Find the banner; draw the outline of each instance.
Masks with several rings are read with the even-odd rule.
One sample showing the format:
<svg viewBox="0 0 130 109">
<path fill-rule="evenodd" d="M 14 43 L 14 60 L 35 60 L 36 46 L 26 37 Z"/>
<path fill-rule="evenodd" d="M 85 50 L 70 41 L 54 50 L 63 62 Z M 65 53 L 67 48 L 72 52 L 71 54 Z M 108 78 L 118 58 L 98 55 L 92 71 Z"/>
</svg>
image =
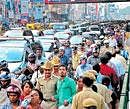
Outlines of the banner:
<svg viewBox="0 0 130 109">
<path fill-rule="evenodd" d="M 28 14 L 29 12 L 29 0 L 21 0 L 21 14 L 26 14 L 24 13 Z"/>
<path fill-rule="evenodd" d="M 38 3 L 41 2 L 45 3 L 45 1 L 43 0 L 33 0 L 34 3 Z"/>
<path fill-rule="evenodd" d="M 45 0 L 45 4 L 67 4 L 72 3 L 70 4 L 77 3 L 92 3 L 105 2 L 126 2 L 130 0 Z"/>
<path fill-rule="evenodd" d="M 34 18 L 35 20 L 40 19 L 44 18 L 43 17 L 43 11 L 42 7 L 35 7 L 35 11 L 34 16 L 35 14 Z"/>
</svg>

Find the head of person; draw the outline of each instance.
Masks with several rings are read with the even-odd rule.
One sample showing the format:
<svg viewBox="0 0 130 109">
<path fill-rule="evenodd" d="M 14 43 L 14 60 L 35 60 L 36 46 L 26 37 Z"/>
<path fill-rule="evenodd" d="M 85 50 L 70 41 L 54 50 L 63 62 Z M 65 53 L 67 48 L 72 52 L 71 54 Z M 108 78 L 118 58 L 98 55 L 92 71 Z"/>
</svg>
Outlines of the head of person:
<svg viewBox="0 0 130 109">
<path fill-rule="evenodd" d="M 72 50 L 73 54 L 76 54 L 78 49 L 78 47 L 74 46 Z"/>
<path fill-rule="evenodd" d="M 53 48 L 54 54 L 55 54 L 59 53 L 59 49 L 55 44 Z"/>
<path fill-rule="evenodd" d="M 65 47 L 69 47 L 71 43 L 69 42 L 71 41 L 67 40 L 65 42 Z"/>
<path fill-rule="evenodd" d="M 122 43 L 118 43 L 117 46 L 120 50 L 123 49 L 123 44 Z"/>
<path fill-rule="evenodd" d="M 64 47 L 60 47 L 59 50 L 59 56 L 63 56 L 65 52 L 65 51 Z"/>
<path fill-rule="evenodd" d="M 94 74 L 89 72 L 90 71 L 88 71 L 84 73 L 83 76 L 83 83 L 86 87 L 90 87 L 94 84 L 93 83 L 96 79 L 95 75 Z"/>
<path fill-rule="evenodd" d="M 43 66 L 40 67 L 44 69 L 43 70 L 45 78 L 50 78 L 51 77 L 52 69 L 52 65 L 50 61 L 46 61 Z"/>
<path fill-rule="evenodd" d="M 42 64 L 39 68 L 40 73 L 43 74 L 44 74 L 44 69 L 43 71 Z"/>
<path fill-rule="evenodd" d="M 110 77 L 106 76 L 104 78 L 103 76 L 102 83 L 102 84 L 108 87 L 109 87 L 109 86 L 111 82 Z"/>
<path fill-rule="evenodd" d="M 56 72 L 58 72 L 59 67 L 60 63 L 60 58 L 56 56 L 55 55 L 51 61 L 53 67 L 53 71 Z"/>
<path fill-rule="evenodd" d="M 120 54 L 120 50 L 118 46 L 116 49 L 115 47 L 115 52 L 116 54 Z"/>
<path fill-rule="evenodd" d="M 30 94 L 31 96 L 31 103 L 29 103 L 35 105 L 33 104 L 37 105 L 40 105 L 43 100 L 43 96 L 42 92 L 37 89 L 33 89 Z"/>
<path fill-rule="evenodd" d="M 83 88 L 83 77 L 81 76 L 77 78 L 77 86 L 81 88 Z"/>
<path fill-rule="evenodd" d="M 98 47 L 94 48 L 92 52 L 93 52 L 93 55 L 96 59 L 99 55 L 99 51 L 100 52 L 98 48 L 96 48 Z"/>
<path fill-rule="evenodd" d="M 67 69 L 66 65 L 61 64 L 59 67 L 59 74 L 61 78 L 62 78 L 66 77 L 67 73 Z"/>
<path fill-rule="evenodd" d="M 21 90 L 15 85 L 10 85 L 7 89 L 7 94 L 9 99 L 11 103 L 18 103 L 20 95 L 21 95 Z"/>
<path fill-rule="evenodd" d="M 109 47 L 109 40 L 104 40 L 104 45 L 107 47 Z"/>
<path fill-rule="evenodd" d="M 109 60 L 108 61 L 108 56 L 106 55 L 104 55 L 100 57 L 100 60 L 102 64 L 107 64 Z"/>
<path fill-rule="evenodd" d="M 85 98 L 87 99 L 83 100 L 83 109 L 97 109 L 98 104 L 97 103 L 95 99 L 91 98 Z"/>
<path fill-rule="evenodd" d="M 36 55 L 38 58 L 39 60 L 42 56 L 43 50 L 43 48 L 37 48 L 36 51 Z"/>
<path fill-rule="evenodd" d="M 10 85 L 11 81 L 11 76 L 9 72 L 5 71 L 0 71 L 0 84 L 2 88 L 6 88 Z"/>
<path fill-rule="evenodd" d="M 28 60 L 30 63 L 34 63 L 35 64 L 36 59 L 36 55 L 34 53 L 30 53 L 28 56 Z"/>
<path fill-rule="evenodd" d="M 84 52 L 85 50 L 85 44 L 83 43 L 81 43 L 80 48 L 80 50 Z"/>
<path fill-rule="evenodd" d="M 80 61 L 81 65 L 82 65 L 86 64 L 87 60 L 87 57 L 83 55 L 80 56 Z"/>
<path fill-rule="evenodd" d="M 23 92 L 25 95 L 29 95 L 33 88 L 33 84 L 28 80 L 27 80 L 23 82 L 21 87 Z"/>
<path fill-rule="evenodd" d="M 112 53 L 110 52 L 106 52 L 105 54 L 108 58 L 109 61 L 112 57 Z"/>
<path fill-rule="evenodd" d="M 0 71 L 3 70 L 4 70 L 8 69 L 9 71 L 8 66 L 8 65 L 7 61 L 3 60 L 0 62 Z"/>
<path fill-rule="evenodd" d="M 91 46 L 92 45 L 92 41 L 88 39 L 86 39 L 86 44 L 87 46 Z"/>
<path fill-rule="evenodd" d="M 97 49 L 97 45 L 95 44 L 91 44 L 90 47 L 91 50 L 95 50 L 96 47 Z"/>
<path fill-rule="evenodd" d="M 100 71 L 100 65 L 98 63 L 93 66 L 93 70 L 95 70 L 98 74 Z"/>
</svg>

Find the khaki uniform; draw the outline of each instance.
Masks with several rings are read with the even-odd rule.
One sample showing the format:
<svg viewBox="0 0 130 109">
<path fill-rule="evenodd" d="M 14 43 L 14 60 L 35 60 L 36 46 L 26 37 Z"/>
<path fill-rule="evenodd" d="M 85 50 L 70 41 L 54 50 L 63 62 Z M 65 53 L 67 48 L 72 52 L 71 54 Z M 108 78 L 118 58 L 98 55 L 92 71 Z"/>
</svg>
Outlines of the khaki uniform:
<svg viewBox="0 0 130 109">
<path fill-rule="evenodd" d="M 99 93 L 104 97 L 105 103 L 110 103 L 112 101 L 111 94 L 109 90 L 106 86 L 99 83 L 95 83 L 94 86 L 95 84 L 98 90 L 98 94 Z"/>
<path fill-rule="evenodd" d="M 90 88 L 84 87 L 83 91 L 80 92 L 75 95 L 72 102 L 72 109 L 83 109 L 83 104 L 82 104 L 85 99 L 90 98 L 91 98 L 97 101 L 98 107 L 97 105 L 97 109 L 104 109 L 105 107 L 105 102 L 103 97 L 99 94 L 95 92 Z"/>
<path fill-rule="evenodd" d="M 78 53 L 74 55 L 73 53 L 72 57 L 72 61 L 73 69 L 76 69 L 80 62 L 80 54 Z"/>
<path fill-rule="evenodd" d="M 58 78 L 54 76 L 53 75 L 50 79 L 50 80 L 47 81 L 43 78 L 45 77 L 42 77 L 38 78 L 37 85 L 36 83 L 36 88 L 42 92 L 45 99 L 49 100 L 51 97 L 55 95 L 56 91 L 56 85 Z M 50 107 L 47 109 L 56 109 L 56 102 L 48 101 L 44 103 L 48 106 L 46 107 Z"/>
</svg>

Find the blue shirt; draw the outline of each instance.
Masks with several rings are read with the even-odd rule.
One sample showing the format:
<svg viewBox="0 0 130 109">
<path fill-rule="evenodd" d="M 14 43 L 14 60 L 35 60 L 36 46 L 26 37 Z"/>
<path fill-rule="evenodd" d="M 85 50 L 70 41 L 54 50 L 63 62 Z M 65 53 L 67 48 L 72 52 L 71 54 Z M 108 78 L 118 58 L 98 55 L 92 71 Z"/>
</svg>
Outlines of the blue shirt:
<svg viewBox="0 0 130 109">
<path fill-rule="evenodd" d="M 110 62 L 114 64 L 116 72 L 118 77 L 120 77 L 120 76 L 125 74 L 125 68 L 124 68 L 122 63 L 118 60 L 114 58 L 111 58 Z"/>
<path fill-rule="evenodd" d="M 102 83 L 102 80 L 104 76 L 100 74 L 102 73 L 99 73 L 101 72 L 97 73 L 97 77 L 96 82 L 98 83 Z"/>
<path fill-rule="evenodd" d="M 72 48 L 68 47 L 66 48 L 65 49 L 65 55 L 68 59 L 72 57 Z"/>
<path fill-rule="evenodd" d="M 2 106 L 0 106 L 0 109 L 13 109 L 11 103 L 8 103 Z"/>
<path fill-rule="evenodd" d="M 76 75 L 74 76 L 78 77 L 82 76 L 87 70 L 92 70 L 93 69 L 91 64 L 87 64 L 87 63 L 84 65 L 79 65 L 76 70 Z"/>
<path fill-rule="evenodd" d="M 128 50 L 127 52 L 125 49 L 124 49 L 120 50 L 121 57 L 122 55 L 127 61 L 129 56 Z"/>
<path fill-rule="evenodd" d="M 66 65 L 67 67 L 68 63 L 68 58 L 64 55 L 60 57 L 60 63 Z"/>
<path fill-rule="evenodd" d="M 9 102 L 1 106 L 0 104 L 0 109 L 13 109 L 11 102 L 9 100 Z M 19 100 L 19 105 L 20 107 L 20 103 L 21 103 Z"/>
</svg>

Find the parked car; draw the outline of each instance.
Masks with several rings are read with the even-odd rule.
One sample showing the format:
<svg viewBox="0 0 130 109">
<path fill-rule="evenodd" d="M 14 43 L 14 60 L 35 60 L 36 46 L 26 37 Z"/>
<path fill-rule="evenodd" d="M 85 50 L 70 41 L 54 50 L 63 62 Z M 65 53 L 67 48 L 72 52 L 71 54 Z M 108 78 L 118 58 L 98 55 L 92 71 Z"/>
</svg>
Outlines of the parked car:
<svg viewBox="0 0 130 109">
<path fill-rule="evenodd" d="M 44 36 L 48 35 L 46 36 L 50 35 L 54 35 L 55 33 L 56 32 L 52 29 L 46 29 L 48 30 L 44 30 L 43 32 Z"/>
<path fill-rule="evenodd" d="M 82 36 L 78 35 L 74 36 L 73 35 L 70 39 L 70 42 L 72 47 L 78 45 L 80 45 L 82 42 Z"/>
<path fill-rule="evenodd" d="M 5 60 L 8 62 L 8 67 L 10 70 L 10 71 L 14 73 L 17 69 L 18 70 L 22 69 L 23 65 L 24 67 L 25 59 L 26 55 L 25 48 L 26 41 L 24 40 L 7 40 L 3 41 L 4 40 L 0 41 L 0 55 L 1 53 L 0 57 L 0 61 Z"/>
<path fill-rule="evenodd" d="M 71 36 L 68 34 L 64 32 L 58 32 L 56 33 L 55 33 L 54 37 L 58 38 L 61 43 L 63 43 L 67 40 L 70 39 Z"/>
<path fill-rule="evenodd" d="M 96 33 L 94 34 L 100 35 L 101 33 L 98 25 L 92 25 L 88 27 L 90 28 L 89 29 L 91 33 Z"/>
</svg>

